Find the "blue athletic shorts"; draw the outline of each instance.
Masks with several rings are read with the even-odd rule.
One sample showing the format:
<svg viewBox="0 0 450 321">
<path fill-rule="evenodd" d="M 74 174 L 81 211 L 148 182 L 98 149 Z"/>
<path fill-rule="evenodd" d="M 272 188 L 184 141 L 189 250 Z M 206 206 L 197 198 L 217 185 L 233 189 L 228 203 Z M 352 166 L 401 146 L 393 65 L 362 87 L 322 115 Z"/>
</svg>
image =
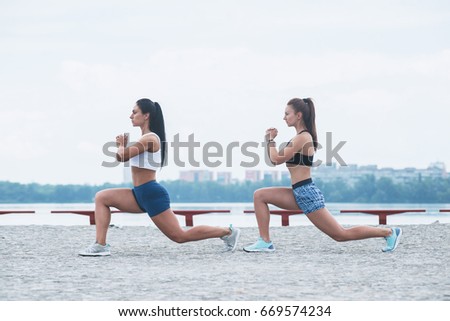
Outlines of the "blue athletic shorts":
<svg viewBox="0 0 450 321">
<path fill-rule="evenodd" d="M 147 212 L 150 217 L 156 216 L 161 213 L 170 208 L 170 198 L 168 193 L 166 189 L 161 185 L 154 180 L 135 187 L 132 190 L 134 196 L 138 205 L 143 212 Z"/>
<path fill-rule="evenodd" d="M 303 211 L 305 215 L 325 207 L 324 197 L 320 190 L 315 185 L 311 178 L 309 178 L 292 185 L 293 193 L 298 206 Z"/>
</svg>

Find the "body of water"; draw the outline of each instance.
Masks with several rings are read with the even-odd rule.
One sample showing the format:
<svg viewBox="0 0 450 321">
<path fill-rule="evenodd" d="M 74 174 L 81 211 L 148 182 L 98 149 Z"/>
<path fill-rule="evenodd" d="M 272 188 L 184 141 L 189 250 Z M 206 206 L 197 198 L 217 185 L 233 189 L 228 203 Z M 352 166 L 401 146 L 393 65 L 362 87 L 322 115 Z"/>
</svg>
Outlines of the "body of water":
<svg viewBox="0 0 450 321">
<path fill-rule="evenodd" d="M 450 223 L 450 213 L 440 213 L 439 209 L 450 209 L 450 204 L 378 204 L 356 203 L 328 203 L 327 207 L 330 211 L 341 224 L 355 225 L 359 224 L 378 225 L 378 216 L 358 213 L 350 214 L 341 214 L 340 210 L 371 209 L 425 209 L 426 213 L 409 213 L 392 215 L 388 216 L 387 221 L 388 225 L 429 224 L 437 222 L 444 223 Z M 0 215 L 0 225 L 89 225 L 89 220 L 87 216 L 72 214 L 51 214 L 51 210 L 94 210 L 94 204 L 84 203 L 71 203 L 69 204 L 0 204 L 0 210 L 34 210 L 36 214 L 14 214 Z M 244 210 L 253 210 L 253 203 L 172 203 L 172 208 L 190 210 L 196 209 L 207 210 L 230 210 L 230 213 L 216 213 L 194 216 L 194 225 L 204 224 L 221 226 L 231 224 L 242 227 L 248 227 L 257 226 L 254 214 L 243 214 Z M 118 213 L 112 215 L 111 224 L 118 226 L 154 226 L 150 218 L 145 214 L 132 214 Z M 311 224 L 305 215 L 292 215 L 290 219 L 290 225 L 307 225 Z M 273 215 L 271 219 L 271 226 L 281 226 L 281 216 Z M 185 225 L 185 218 L 177 215 L 181 225 Z"/>
</svg>

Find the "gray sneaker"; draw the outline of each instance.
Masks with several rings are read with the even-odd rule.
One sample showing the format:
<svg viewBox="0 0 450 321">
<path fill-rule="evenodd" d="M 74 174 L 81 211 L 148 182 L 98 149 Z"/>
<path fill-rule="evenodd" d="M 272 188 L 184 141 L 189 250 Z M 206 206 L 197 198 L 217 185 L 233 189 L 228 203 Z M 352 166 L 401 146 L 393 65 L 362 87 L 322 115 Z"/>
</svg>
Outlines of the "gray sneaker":
<svg viewBox="0 0 450 321">
<path fill-rule="evenodd" d="M 96 242 L 91 245 L 85 249 L 80 252 L 79 253 L 80 256 L 107 256 L 111 255 L 110 250 L 110 246 L 109 244 L 103 245 L 101 245 Z"/>
<path fill-rule="evenodd" d="M 240 235 L 240 229 L 234 228 L 233 227 L 231 224 L 229 228 L 231 232 L 231 234 L 220 238 L 225 242 L 225 251 L 231 251 L 231 252 L 235 251 Z"/>
</svg>

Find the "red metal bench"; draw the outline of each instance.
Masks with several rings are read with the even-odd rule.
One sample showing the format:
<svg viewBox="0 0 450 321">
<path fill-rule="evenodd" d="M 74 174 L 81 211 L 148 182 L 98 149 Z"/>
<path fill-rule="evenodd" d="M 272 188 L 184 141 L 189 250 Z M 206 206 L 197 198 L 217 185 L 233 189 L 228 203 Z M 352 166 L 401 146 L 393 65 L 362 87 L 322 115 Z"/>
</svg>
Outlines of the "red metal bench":
<svg viewBox="0 0 450 321">
<path fill-rule="evenodd" d="M 289 218 L 292 214 L 293 215 L 303 214 L 303 211 L 299 210 L 270 210 L 270 214 L 279 215 L 281 216 L 282 226 L 289 226 Z M 244 213 L 255 213 L 255 210 L 244 210 Z"/>
<path fill-rule="evenodd" d="M 36 211 L 26 210 L 0 210 L 0 215 L 3 214 L 34 214 L 35 212 Z"/>
<path fill-rule="evenodd" d="M 450 209 L 440 209 L 439 212 L 450 212 Z"/>
<path fill-rule="evenodd" d="M 54 214 L 76 214 L 89 216 L 90 224 L 91 225 L 95 225 L 95 211 L 93 210 L 52 210 L 51 213 Z M 111 213 L 123 213 L 120 211 L 116 210 L 112 210 Z"/>
<path fill-rule="evenodd" d="M 196 215 L 206 214 L 213 213 L 230 213 L 230 210 L 173 210 L 174 214 L 181 215 L 185 216 L 185 222 L 186 226 L 192 227 L 193 225 L 193 216 Z"/>
<path fill-rule="evenodd" d="M 387 216 L 390 215 L 400 214 L 404 213 L 413 212 L 426 212 L 426 210 L 424 209 L 380 209 L 362 210 L 354 209 L 352 210 L 341 210 L 340 213 L 362 213 L 367 214 L 378 215 L 379 219 L 379 224 L 382 225 L 386 225 L 387 223 Z"/>
<path fill-rule="evenodd" d="M 196 215 L 212 213 L 230 213 L 230 210 L 172 210 L 176 214 L 185 216 L 185 220 L 186 226 L 193 227 L 193 216 Z M 91 225 L 95 225 L 95 210 L 55 210 L 50 213 L 57 214 L 77 214 L 89 216 L 90 222 Z M 126 213 L 121 211 L 117 210 L 112 210 L 111 213 Z"/>
</svg>

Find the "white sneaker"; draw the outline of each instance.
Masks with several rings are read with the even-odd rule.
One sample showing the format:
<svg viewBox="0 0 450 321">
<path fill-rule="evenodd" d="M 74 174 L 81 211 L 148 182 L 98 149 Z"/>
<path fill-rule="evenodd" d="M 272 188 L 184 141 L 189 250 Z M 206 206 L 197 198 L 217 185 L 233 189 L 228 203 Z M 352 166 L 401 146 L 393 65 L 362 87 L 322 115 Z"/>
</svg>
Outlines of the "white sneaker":
<svg viewBox="0 0 450 321">
<path fill-rule="evenodd" d="M 79 253 L 80 256 L 107 256 L 111 255 L 110 250 L 110 246 L 109 244 L 103 245 L 99 244 L 96 242 L 91 245 L 85 249 L 80 252 Z"/>
<path fill-rule="evenodd" d="M 231 232 L 231 234 L 220 238 L 225 242 L 225 251 L 231 251 L 231 252 L 235 251 L 240 235 L 240 230 L 236 228 L 233 228 L 233 227 L 231 224 L 229 228 Z"/>
</svg>

